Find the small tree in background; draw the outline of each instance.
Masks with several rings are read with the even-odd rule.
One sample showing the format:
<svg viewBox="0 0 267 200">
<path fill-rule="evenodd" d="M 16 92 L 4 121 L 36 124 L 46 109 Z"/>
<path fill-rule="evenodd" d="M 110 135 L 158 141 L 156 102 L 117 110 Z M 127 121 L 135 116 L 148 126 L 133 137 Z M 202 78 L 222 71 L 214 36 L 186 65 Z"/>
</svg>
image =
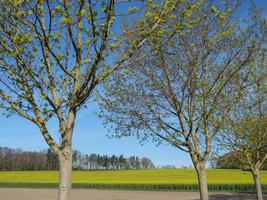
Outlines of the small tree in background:
<svg viewBox="0 0 267 200">
<path fill-rule="evenodd" d="M 233 136 L 230 140 L 232 149 L 236 150 L 236 151 L 241 159 L 243 165 L 244 165 L 251 171 L 255 185 L 257 197 L 258 200 L 263 200 L 260 179 L 260 170 L 263 164 L 267 159 L 267 115 L 263 116 L 259 115 L 250 115 L 242 118 L 232 123 L 232 130 Z"/>
<path fill-rule="evenodd" d="M 238 159 L 245 168 L 250 170 L 253 176 L 258 200 L 263 200 L 260 179 L 260 170 L 267 158 L 267 70 L 267 63 L 266 46 L 264 46 L 266 43 L 266 20 L 260 20 L 254 12 L 254 20 L 256 20 L 256 32 L 258 40 L 254 48 L 257 50 L 256 59 L 251 64 L 251 69 L 249 74 L 247 74 L 245 81 L 237 81 L 236 86 L 237 92 L 242 91 L 242 95 L 232 111 L 228 116 L 226 120 L 227 125 L 221 137 L 220 143 L 223 148 L 233 152 L 238 156 Z"/>
<path fill-rule="evenodd" d="M 117 137 L 136 135 L 141 142 L 149 137 L 160 143 L 165 142 L 185 152 L 189 153 L 197 173 L 201 199 L 208 200 L 208 193 L 205 166 L 210 157 L 214 140 L 225 125 L 225 119 L 237 100 L 240 94 L 234 90 L 234 83 L 238 77 L 242 80 L 245 76 L 239 77 L 240 72 L 248 73 L 257 50 L 255 44 L 258 38 L 254 31 L 254 23 L 242 29 L 236 17 L 240 9 L 239 4 L 234 1 L 228 1 L 223 4 L 214 1 L 206 1 L 202 4 L 185 1 L 184 4 L 177 6 L 175 12 L 177 21 L 168 23 L 169 27 L 176 27 L 176 34 L 163 46 L 156 48 L 156 44 L 164 40 L 165 36 L 154 35 L 139 51 L 139 55 L 146 54 L 151 49 L 157 50 L 141 61 L 132 58 L 134 64 L 118 73 L 113 74 L 112 79 L 106 84 L 105 95 L 99 97 L 99 101 L 103 111 L 99 114 L 106 122 L 115 124 L 115 131 Z M 193 6 L 195 11 L 191 12 Z"/>
<path fill-rule="evenodd" d="M 64 0 L 60 1 L 42 0 L 8 0 L 0 2 L 0 88 L 1 108 L 7 111 L 7 115 L 16 114 L 34 123 L 39 129 L 45 141 L 58 157 L 60 171 L 58 200 L 69 200 L 70 196 L 72 163 L 72 138 L 77 114 L 84 106 L 92 96 L 94 89 L 115 71 L 128 64 L 128 60 L 146 41 L 151 34 L 163 28 L 166 21 L 172 19 L 171 11 L 179 1 L 166 0 L 160 4 L 154 4 L 150 1 L 138 3 L 138 8 L 130 7 L 132 3 L 122 6 L 125 2 L 110 0 L 103 1 L 93 0 Z M 54 119 L 58 124 L 60 139 L 56 141 L 48 128 L 48 122 Z M 130 14 L 132 18 L 138 19 L 134 25 L 121 30 L 120 26 L 122 22 Z M 125 38 L 131 34 L 140 35 L 137 39 L 132 41 L 125 46 Z M 123 19 L 115 20 L 122 17 Z"/>
</svg>

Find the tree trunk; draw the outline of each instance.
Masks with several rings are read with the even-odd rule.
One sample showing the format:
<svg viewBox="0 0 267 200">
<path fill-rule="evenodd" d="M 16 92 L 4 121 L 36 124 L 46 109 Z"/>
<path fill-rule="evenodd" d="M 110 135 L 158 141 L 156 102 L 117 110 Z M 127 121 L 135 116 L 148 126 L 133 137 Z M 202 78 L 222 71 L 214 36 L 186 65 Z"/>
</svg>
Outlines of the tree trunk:
<svg viewBox="0 0 267 200">
<path fill-rule="evenodd" d="M 61 150 L 58 156 L 59 158 L 59 185 L 58 196 L 58 200 L 70 200 L 71 179 L 72 167 L 72 151 L 70 147 L 69 148 L 65 148 L 62 152 Z"/>
<path fill-rule="evenodd" d="M 203 200 L 207 200 L 209 199 L 208 194 L 208 189 L 206 176 L 205 163 L 206 162 L 199 162 L 196 166 L 197 169 L 196 169 L 198 177 L 199 188 L 200 192 L 200 199 Z"/>
<path fill-rule="evenodd" d="M 253 171 L 251 171 L 253 176 L 254 181 L 256 190 L 257 200 L 263 200 L 262 191 L 260 180 L 260 177 L 259 170 L 257 169 Z"/>
</svg>

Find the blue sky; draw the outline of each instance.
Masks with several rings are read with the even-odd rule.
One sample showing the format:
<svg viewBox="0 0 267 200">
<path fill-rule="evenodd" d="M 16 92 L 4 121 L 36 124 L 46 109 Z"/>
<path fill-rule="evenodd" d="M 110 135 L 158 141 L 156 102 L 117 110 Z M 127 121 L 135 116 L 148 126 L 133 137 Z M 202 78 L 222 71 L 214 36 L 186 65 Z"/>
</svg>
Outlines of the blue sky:
<svg viewBox="0 0 267 200">
<path fill-rule="evenodd" d="M 93 103 L 90 103 L 88 109 L 84 110 L 78 114 L 73 141 L 73 148 L 79 150 L 83 153 L 113 154 L 118 155 L 123 154 L 126 156 L 135 155 L 140 157 L 144 156 L 148 157 L 153 161 L 155 165 L 171 164 L 180 167 L 184 165 L 188 166 L 192 165 L 191 161 L 188 155 L 179 150 L 167 145 L 162 145 L 157 147 L 154 143 L 148 141 L 141 146 L 134 137 L 131 137 L 119 139 L 110 139 L 105 135 L 109 134 L 107 129 L 104 129 L 101 121 L 92 111 L 97 110 L 97 105 Z M 48 148 L 37 128 L 34 124 L 26 120 L 16 116 L 12 116 L 8 118 L 0 114 L 0 122 L 1 126 L 0 133 L 0 146 L 4 146 L 14 148 L 21 148 L 25 150 L 39 151 Z M 49 124 L 49 128 L 55 139 L 58 139 L 57 130 L 57 124 L 53 122 Z M 257 4 L 266 9 L 264 15 L 266 16 L 266 11 L 267 1 L 263 0 L 256 0 Z M 243 6 L 247 6 L 247 1 L 243 2 Z"/>
<path fill-rule="evenodd" d="M 179 167 L 182 165 L 191 165 L 190 158 L 185 154 L 167 145 L 163 145 L 156 147 L 155 143 L 147 142 L 144 145 L 138 144 L 137 140 L 133 137 L 118 139 L 109 139 L 107 136 L 108 130 L 103 128 L 101 120 L 97 118 L 97 116 L 93 114 L 93 110 L 96 110 L 96 105 L 92 104 L 88 109 L 78 114 L 77 121 L 74 133 L 73 144 L 73 148 L 79 150 L 84 153 L 93 153 L 113 155 L 112 154 L 118 155 L 123 154 L 126 156 L 135 155 L 140 157 L 145 156 L 151 158 L 156 165 L 171 164 L 175 165 Z M 5 146 L 13 148 L 21 148 L 24 150 L 33 150 L 37 151 L 49 148 L 44 141 L 38 129 L 30 122 L 19 117 L 15 116 L 8 118 L 0 115 L 0 122 L 1 126 L 0 135 L 0 146 Z M 58 139 L 57 131 L 57 127 L 56 123 L 50 123 L 49 128 L 55 139 Z"/>
</svg>

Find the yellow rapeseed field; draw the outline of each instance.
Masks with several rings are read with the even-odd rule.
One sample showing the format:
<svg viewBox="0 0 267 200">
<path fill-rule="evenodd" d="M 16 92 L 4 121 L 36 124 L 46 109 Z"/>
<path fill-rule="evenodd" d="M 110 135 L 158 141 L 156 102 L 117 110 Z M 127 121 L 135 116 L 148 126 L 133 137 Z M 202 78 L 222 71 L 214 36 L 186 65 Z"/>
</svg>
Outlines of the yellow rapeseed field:
<svg viewBox="0 0 267 200">
<path fill-rule="evenodd" d="M 197 178 L 196 174 L 194 170 L 186 169 L 179 169 L 175 170 L 127 170 L 93 171 L 74 171 L 72 177 L 73 183 L 89 183 L 112 184 L 193 184 L 197 183 Z M 5 182 L 14 183 L 21 183 L 19 182 L 30 183 L 57 183 L 58 179 L 58 171 L 18 171 L 10 172 L 2 171 L 0 174 L 0 182 L 5 183 Z M 211 184 L 245 184 L 254 183 L 250 172 L 238 170 L 209 169 L 208 169 L 207 171 L 208 183 Z M 262 184 L 267 184 L 267 171 L 261 171 L 261 180 Z"/>
</svg>

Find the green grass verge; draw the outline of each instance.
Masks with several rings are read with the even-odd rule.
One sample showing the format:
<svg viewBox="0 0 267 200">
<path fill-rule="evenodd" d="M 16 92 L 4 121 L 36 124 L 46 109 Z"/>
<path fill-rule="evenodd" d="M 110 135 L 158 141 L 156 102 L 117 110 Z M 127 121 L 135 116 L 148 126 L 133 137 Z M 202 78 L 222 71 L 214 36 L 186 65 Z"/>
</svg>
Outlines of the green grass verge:
<svg viewBox="0 0 267 200">
<path fill-rule="evenodd" d="M 80 189 L 84 189 L 115 190 L 141 191 L 194 191 L 198 191 L 198 184 L 99 184 L 79 183 L 73 183 L 72 188 Z M 248 193 L 250 192 L 254 192 L 255 188 L 253 184 L 208 184 L 209 191 L 220 191 Z M 21 182 L 17 183 L 11 182 L 0 182 L 0 187 L 3 188 L 57 188 L 58 184 L 56 183 L 44 183 L 32 182 L 34 183 L 26 182 Z M 267 184 L 262 185 L 263 193 L 267 193 Z"/>
</svg>

